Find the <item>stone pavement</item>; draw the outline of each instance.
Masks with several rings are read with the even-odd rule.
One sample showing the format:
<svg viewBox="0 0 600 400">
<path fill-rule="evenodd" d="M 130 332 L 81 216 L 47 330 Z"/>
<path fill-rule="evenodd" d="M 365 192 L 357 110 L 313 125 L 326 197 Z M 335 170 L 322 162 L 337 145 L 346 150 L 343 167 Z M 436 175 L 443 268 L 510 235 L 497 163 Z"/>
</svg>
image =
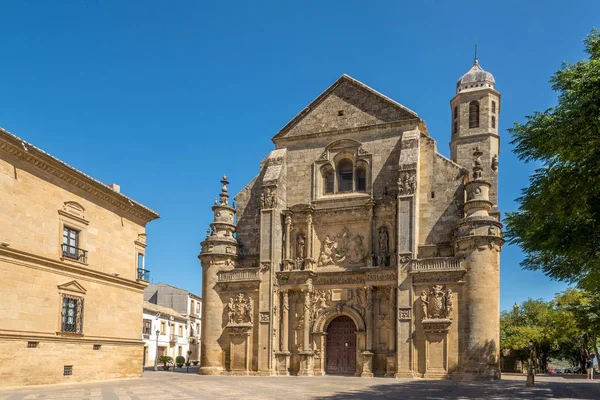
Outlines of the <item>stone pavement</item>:
<svg viewBox="0 0 600 400">
<path fill-rule="evenodd" d="M 385 378 L 375 378 L 371 379 L 333 376 L 317 377 L 247 377 L 201 376 L 194 374 L 160 372 L 145 372 L 142 379 L 120 380 L 81 384 L 48 385 L 10 390 L 0 390 L 0 400 L 31 400 L 35 399 L 52 400 L 151 400 L 192 399 L 317 399 L 321 400 L 330 399 L 470 399 L 478 398 L 493 399 L 600 399 L 600 381 L 589 381 L 571 376 L 538 376 L 535 388 L 525 388 L 525 376 L 504 374 L 502 381 L 488 382 L 434 381 L 424 380 L 401 380 Z"/>
</svg>

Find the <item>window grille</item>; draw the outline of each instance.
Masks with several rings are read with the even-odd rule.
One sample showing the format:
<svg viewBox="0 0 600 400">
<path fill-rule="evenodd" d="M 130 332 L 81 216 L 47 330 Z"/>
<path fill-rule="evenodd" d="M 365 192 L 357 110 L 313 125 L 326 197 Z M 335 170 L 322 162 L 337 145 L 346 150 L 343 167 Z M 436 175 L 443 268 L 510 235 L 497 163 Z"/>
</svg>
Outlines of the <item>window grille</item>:
<svg viewBox="0 0 600 400">
<path fill-rule="evenodd" d="M 63 375 L 66 376 L 71 376 L 73 371 L 73 366 L 71 365 L 65 365 Z"/>
<path fill-rule="evenodd" d="M 61 332 L 78 333 L 82 333 L 83 313 L 83 298 L 63 294 L 63 298 L 61 316 Z"/>
</svg>

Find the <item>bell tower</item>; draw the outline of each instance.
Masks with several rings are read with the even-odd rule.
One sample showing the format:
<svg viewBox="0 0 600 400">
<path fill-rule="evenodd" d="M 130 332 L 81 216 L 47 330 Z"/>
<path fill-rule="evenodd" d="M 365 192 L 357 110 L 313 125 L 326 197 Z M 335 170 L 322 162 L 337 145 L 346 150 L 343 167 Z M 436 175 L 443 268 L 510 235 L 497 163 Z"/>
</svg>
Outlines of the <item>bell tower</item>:
<svg viewBox="0 0 600 400">
<path fill-rule="evenodd" d="M 456 86 L 456 96 L 450 100 L 451 112 L 451 130 L 452 134 L 450 145 L 452 160 L 465 168 L 469 168 L 472 162 L 472 155 L 476 147 L 482 152 L 481 159 L 481 165 L 487 181 L 491 184 L 489 196 L 493 205 L 491 215 L 497 216 L 498 210 L 498 178 L 497 174 L 499 151 L 498 119 L 500 111 L 500 94 L 495 88 L 495 80 L 492 74 L 482 69 L 476 57 L 470 70 L 459 79 Z"/>
</svg>

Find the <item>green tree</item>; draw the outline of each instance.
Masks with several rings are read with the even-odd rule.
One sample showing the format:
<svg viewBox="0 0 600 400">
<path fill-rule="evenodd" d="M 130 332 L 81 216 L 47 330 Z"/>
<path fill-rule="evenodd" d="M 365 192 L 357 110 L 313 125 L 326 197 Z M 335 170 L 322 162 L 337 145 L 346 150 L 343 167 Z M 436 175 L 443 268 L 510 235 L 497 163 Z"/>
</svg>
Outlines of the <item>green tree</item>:
<svg viewBox="0 0 600 400">
<path fill-rule="evenodd" d="M 554 306 L 554 302 L 547 302 L 543 300 L 528 299 L 513 311 L 506 311 L 501 314 L 500 324 L 501 328 L 501 350 L 511 350 L 518 360 L 525 362 L 529 362 L 529 344 L 533 341 L 537 357 L 539 370 L 545 371 L 550 360 L 558 355 L 560 348 L 560 342 L 559 315 Z"/>
<path fill-rule="evenodd" d="M 526 256 L 521 265 L 526 269 L 541 270 L 551 278 L 579 284 L 584 287 L 600 290 L 600 31 L 594 28 L 584 42 L 588 58 L 573 64 L 564 63 L 561 69 L 551 77 L 552 89 L 558 92 L 558 105 L 543 112 L 534 112 L 524 124 L 517 123 L 510 129 L 516 153 L 521 160 L 541 162 L 542 167 L 536 170 L 530 178 L 529 187 L 523 190 L 522 196 L 518 199 L 519 209 L 506 216 L 506 236 L 510 243 L 519 244 Z"/>
<path fill-rule="evenodd" d="M 561 319 L 561 325 L 566 326 L 572 326 L 572 330 L 577 330 L 577 335 L 573 334 L 572 339 L 577 339 L 576 343 L 580 348 L 573 348 L 572 355 L 572 359 L 578 358 L 577 363 L 583 366 L 590 353 L 599 354 L 598 342 L 600 339 L 600 294 L 596 292 L 583 291 L 578 289 L 573 288 L 557 295 L 556 300 L 559 309 L 565 317 Z M 562 348 L 567 349 L 570 343 L 567 342 Z"/>
</svg>

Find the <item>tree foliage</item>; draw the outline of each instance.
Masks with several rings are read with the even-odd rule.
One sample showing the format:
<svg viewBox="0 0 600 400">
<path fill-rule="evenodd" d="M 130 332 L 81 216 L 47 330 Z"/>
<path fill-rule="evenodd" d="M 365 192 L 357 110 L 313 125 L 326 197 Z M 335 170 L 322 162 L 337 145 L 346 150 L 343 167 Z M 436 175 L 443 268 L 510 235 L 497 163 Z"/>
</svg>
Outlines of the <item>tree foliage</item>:
<svg viewBox="0 0 600 400">
<path fill-rule="evenodd" d="M 527 363 L 530 357 L 529 343 L 533 342 L 537 354 L 539 371 L 545 371 L 550 361 L 554 359 L 563 359 L 568 360 L 574 365 L 584 367 L 587 359 L 591 353 L 598 354 L 598 339 L 600 339 L 600 295 L 596 292 L 590 292 L 577 289 L 570 289 L 557 295 L 552 301 L 536 300 L 530 299 L 515 307 L 513 311 L 503 311 L 500 320 L 500 346 L 503 351 L 510 350 L 519 361 Z"/>
<path fill-rule="evenodd" d="M 506 216 L 506 236 L 510 243 L 519 244 L 526 256 L 521 266 L 533 270 L 541 270 L 553 279 L 577 283 L 587 288 L 600 289 L 600 30 L 594 29 L 584 42 L 588 58 L 573 64 L 566 63 L 551 77 L 552 89 L 558 92 L 558 105 L 543 112 L 535 111 L 532 116 L 527 116 L 524 124 L 517 123 L 510 129 L 516 153 L 521 160 L 539 162 L 543 165 L 532 174 L 529 185 L 518 200 L 519 209 Z"/>
</svg>

